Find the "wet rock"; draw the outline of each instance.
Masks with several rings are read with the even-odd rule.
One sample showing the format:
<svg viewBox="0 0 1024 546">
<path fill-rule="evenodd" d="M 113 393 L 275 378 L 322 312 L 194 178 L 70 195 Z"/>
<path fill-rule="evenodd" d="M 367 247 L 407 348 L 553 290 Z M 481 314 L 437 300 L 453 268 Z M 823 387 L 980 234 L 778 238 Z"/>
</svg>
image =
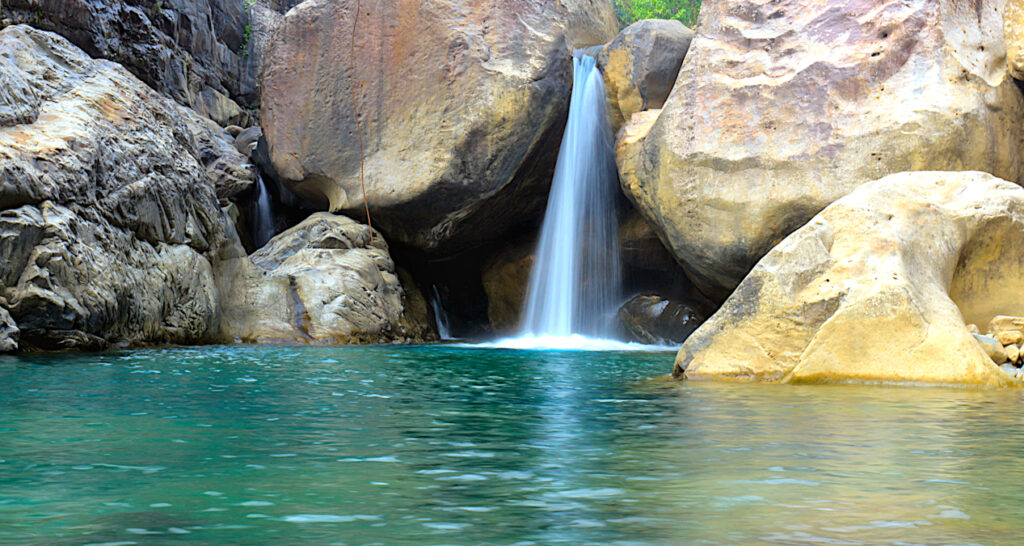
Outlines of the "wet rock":
<svg viewBox="0 0 1024 546">
<path fill-rule="evenodd" d="M 789 382 L 917 382 L 998 386 L 1012 384 L 992 361 L 1006 362 L 1005 350 L 996 339 L 969 333 L 965 323 L 986 324 L 997 314 L 1017 316 L 1024 312 L 1024 258 L 1015 250 L 1024 244 L 1024 188 L 980 172 L 912 172 L 893 175 L 866 184 L 822 211 L 811 221 L 785 239 L 757 264 L 719 311 L 688 338 L 677 356 L 675 376 L 693 378 L 729 378 Z"/>
<path fill-rule="evenodd" d="M 262 135 L 262 129 L 258 126 L 254 126 L 243 130 L 235 137 L 235 146 L 238 151 L 247 157 L 251 157 Z"/>
<path fill-rule="evenodd" d="M 695 307 L 684 302 L 670 300 L 656 294 L 641 294 L 630 299 L 618 310 L 618 318 L 635 341 L 643 343 L 663 345 L 679 345 L 704 322 L 705 318 Z"/>
<path fill-rule="evenodd" d="M 1024 115 L 1024 96 L 1007 74 L 1001 9 L 1004 0 L 980 0 L 969 6 L 957 0 L 918 0 L 881 4 L 874 2 L 707 0 L 702 4 L 700 22 L 674 89 L 660 113 L 643 119 L 619 144 L 618 160 L 623 188 L 661 234 L 694 281 L 707 295 L 723 300 L 764 254 L 830 203 L 868 181 L 896 172 L 922 170 L 981 170 L 1014 182 L 1024 182 L 1024 145 L 1019 127 Z"/>
<path fill-rule="evenodd" d="M 645 19 L 630 25 L 608 44 L 602 47 L 597 57 L 599 65 L 605 78 L 608 106 L 613 128 L 617 129 L 634 114 L 644 110 L 661 108 L 675 84 L 679 70 L 694 35 L 693 31 L 676 20 Z"/>
<path fill-rule="evenodd" d="M 0 30 L 0 56 L 5 81 L 21 81 L 33 101 L 26 105 L 37 112 L 32 122 L 0 127 L 0 298 L 21 331 L 21 345 L 44 348 L 94 348 L 109 342 L 158 342 L 191 343 L 212 339 L 218 317 L 218 299 L 209 258 L 224 237 L 214 183 L 199 144 L 207 120 L 152 90 L 118 64 L 92 59 L 60 36 L 19 25 Z M 230 153 L 244 160 L 229 144 Z"/>
<path fill-rule="evenodd" d="M 373 223 L 393 241 L 441 257 L 492 242 L 515 228 L 534 224 L 542 212 L 565 119 L 571 87 L 571 51 L 576 47 L 606 43 L 615 36 L 617 25 L 611 0 L 540 2 L 521 0 L 485 3 L 462 0 L 429 0 L 412 9 L 390 0 L 353 17 L 354 0 L 307 0 L 287 13 L 268 52 L 264 71 L 261 122 L 273 167 L 298 195 L 323 208 L 365 218 L 361 172 L 365 172 L 365 188 Z"/>
<path fill-rule="evenodd" d="M 498 253 L 487 261 L 482 268 L 482 282 L 488 303 L 487 314 L 493 332 L 499 335 L 510 334 L 516 331 L 520 324 L 530 275 L 536 256 L 536 240 L 531 238 L 517 243 Z"/>
<path fill-rule="evenodd" d="M 249 258 L 236 241 L 233 256 L 223 256 L 218 265 L 218 281 L 222 292 L 236 296 L 222 302 L 223 314 L 220 326 L 222 337 L 247 342 L 290 342 L 324 344 L 381 343 L 397 340 L 426 340 L 432 337 L 425 302 L 412 283 L 403 286 L 382 236 L 375 232 L 371 243 L 371 230 L 365 225 L 345 217 L 328 213 L 316 213 L 298 225 L 277 236 Z"/>
</svg>

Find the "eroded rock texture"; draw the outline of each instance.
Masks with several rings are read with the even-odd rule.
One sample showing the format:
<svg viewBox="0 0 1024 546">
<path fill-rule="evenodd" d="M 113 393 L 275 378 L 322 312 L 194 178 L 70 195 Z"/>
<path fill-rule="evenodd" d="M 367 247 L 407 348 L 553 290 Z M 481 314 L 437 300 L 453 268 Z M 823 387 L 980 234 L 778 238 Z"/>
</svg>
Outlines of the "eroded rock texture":
<svg viewBox="0 0 1024 546">
<path fill-rule="evenodd" d="M 476 2 L 465 0 L 428 0 L 411 6 L 392 0 L 363 5 L 357 21 L 354 0 L 308 0 L 288 12 L 268 53 L 263 80 L 262 122 L 273 165 L 298 194 L 329 209 L 365 219 L 360 173 L 364 167 L 367 198 L 374 223 L 393 241 L 437 254 L 448 254 L 497 238 L 512 227 L 536 222 L 542 211 L 565 118 L 571 83 L 571 51 L 575 47 L 605 43 L 615 36 L 617 25 L 610 0 Z M 357 133 L 357 111 L 363 154 Z"/>
<path fill-rule="evenodd" d="M 211 339 L 217 328 L 218 300 L 209 257 L 224 236 L 215 183 L 235 183 L 231 172 L 250 177 L 241 156 L 217 126 L 148 87 L 121 66 L 105 60 L 94 60 L 60 36 L 19 25 L 0 30 L 0 77 L 5 83 L 0 99 L 0 173 L 0 300 L 20 329 L 22 344 L 49 349 L 104 346 L 109 341 L 190 343 Z"/>
<path fill-rule="evenodd" d="M 863 183 L 896 172 L 918 170 L 982 170 L 1014 182 L 1024 181 L 1024 147 L 1019 127 L 1024 115 L 1024 97 L 1007 75 L 1002 9 L 1005 0 L 855 0 L 840 2 L 821 0 L 708 0 L 703 2 L 698 29 L 674 88 L 662 110 L 637 113 L 620 134 L 618 158 L 623 188 L 661 233 L 694 282 L 707 294 L 722 300 L 775 244 L 826 206 Z"/>
<path fill-rule="evenodd" d="M 62 35 L 91 56 L 111 60 L 124 66 L 145 83 L 185 105 L 199 105 L 199 92 L 219 92 L 244 105 L 258 104 L 258 73 L 253 69 L 249 53 L 253 30 L 245 1 L 241 0 L 4 0 L 0 24 L 24 23 Z"/>
<path fill-rule="evenodd" d="M 432 338 L 426 304 L 414 285 L 407 278 L 404 286 L 383 238 L 376 231 L 371 244 L 371 230 L 365 225 L 345 217 L 328 213 L 317 213 L 279 236 L 248 258 L 237 244 L 235 256 L 223 256 L 217 273 L 222 293 L 231 295 L 223 300 L 222 336 L 248 342 L 281 342 L 335 344 L 422 340 Z"/>
<path fill-rule="evenodd" d="M 865 184 L 819 213 L 808 223 L 785 239 L 757 264 L 721 309 L 686 341 L 677 356 L 675 375 L 690 378 L 722 378 L 790 382 L 915 382 L 1003 386 L 1016 381 L 997 366 L 968 329 L 967 324 L 986 324 L 998 315 L 1022 316 L 1024 307 L 1024 217 L 1024 188 L 980 172 L 912 172 L 896 174 Z"/>
</svg>

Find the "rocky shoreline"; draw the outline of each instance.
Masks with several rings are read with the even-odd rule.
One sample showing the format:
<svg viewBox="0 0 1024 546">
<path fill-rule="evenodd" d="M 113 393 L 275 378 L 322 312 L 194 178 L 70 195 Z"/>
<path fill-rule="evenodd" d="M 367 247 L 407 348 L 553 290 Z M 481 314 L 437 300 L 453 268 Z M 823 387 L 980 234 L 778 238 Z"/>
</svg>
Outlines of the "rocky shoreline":
<svg viewBox="0 0 1024 546">
<path fill-rule="evenodd" d="M 123 344 L 424 342 L 438 339 L 439 308 L 461 336 L 506 335 L 516 327 L 568 106 L 572 50 L 588 47 L 603 71 L 622 191 L 619 238 L 626 289 L 619 315 L 624 337 L 648 343 L 680 344 L 675 377 L 800 382 L 916 382 L 1000 387 L 1024 384 L 1024 260 L 1024 82 L 1024 6 L 1019 0 L 979 0 L 971 10 L 955 0 L 917 0 L 885 5 L 817 0 L 706 0 L 695 30 L 673 21 L 644 20 L 620 30 L 610 0 L 575 2 L 509 2 L 480 6 L 460 0 L 432 0 L 411 11 L 392 0 L 355 14 L 355 1 L 80 0 L 63 7 L 22 0 L 2 0 L 0 18 L 0 351 L 100 349 Z M 273 211 L 272 241 L 258 249 L 254 233 L 261 194 Z"/>
</svg>

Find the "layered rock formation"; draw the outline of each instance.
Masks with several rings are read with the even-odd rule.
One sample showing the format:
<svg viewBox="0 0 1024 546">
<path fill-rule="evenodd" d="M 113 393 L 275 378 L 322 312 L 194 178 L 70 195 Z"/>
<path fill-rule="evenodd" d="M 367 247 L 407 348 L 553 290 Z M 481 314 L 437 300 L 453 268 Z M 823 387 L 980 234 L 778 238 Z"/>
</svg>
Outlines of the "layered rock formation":
<svg viewBox="0 0 1024 546">
<path fill-rule="evenodd" d="M 720 310 L 688 339 L 677 356 L 675 375 L 690 378 L 724 378 L 790 382 L 917 382 L 1003 386 L 1015 383 L 1012 377 L 999 369 L 964 323 L 987 324 L 997 315 L 1024 315 L 1024 255 L 1017 251 L 1024 243 L 1024 188 L 983 173 L 910 172 L 893 175 L 866 184 L 830 206 L 776 247 L 756 265 Z"/>
<path fill-rule="evenodd" d="M 348 218 L 328 213 L 317 213 L 272 240 L 249 258 L 237 243 L 231 247 L 235 254 L 221 257 L 218 276 L 221 292 L 232 296 L 224 298 L 221 331 L 224 338 L 248 342 L 278 342 L 334 344 L 398 341 L 421 341 L 432 338 L 425 301 L 409 280 L 404 288 L 383 238 L 375 232 L 371 244 L 371 229 Z"/>
<path fill-rule="evenodd" d="M 201 103 L 200 92 L 218 93 L 244 105 L 259 103 L 257 74 L 252 68 L 248 52 L 253 30 L 243 0 L 68 0 L 62 1 L 4 0 L 1 25 L 24 23 L 62 35 L 90 55 L 119 63 L 148 85 L 185 105 L 195 106 Z"/>
<path fill-rule="evenodd" d="M 217 127 L 146 86 L 122 67 L 111 62 L 92 59 L 61 37 L 20 25 L 0 30 L 0 78 L 6 83 L 0 97 L 0 112 L 6 113 L 0 124 L 0 277 L 0 299 L 21 330 L 21 343 L 43 348 L 99 347 L 110 341 L 187 343 L 210 339 L 217 330 L 218 303 L 209 257 L 224 236 L 213 177 L 219 160 L 245 162 L 233 148 L 217 147 Z"/>
<path fill-rule="evenodd" d="M 1024 97 L 1008 77 L 1003 36 L 1002 0 L 926 0 L 871 2 L 708 0 L 703 3 L 699 26 L 673 91 L 662 110 L 639 113 L 623 130 L 618 156 L 623 188 L 654 224 L 692 278 L 709 295 L 723 299 L 765 252 L 827 205 L 864 182 L 895 172 L 917 170 L 982 170 L 1015 182 L 1024 181 L 1024 147 L 1019 125 L 1024 116 Z"/>
<path fill-rule="evenodd" d="M 373 222 L 393 241 L 438 254 L 449 254 L 496 238 L 514 227 L 535 222 L 543 206 L 566 111 L 571 81 L 570 52 L 576 47 L 605 43 L 615 36 L 617 25 L 610 0 L 575 0 L 571 2 L 531 2 L 520 0 L 483 4 L 462 0 L 429 0 L 412 9 L 392 0 L 364 7 L 357 19 L 354 0 L 308 0 L 288 12 L 267 57 L 263 82 L 262 124 L 274 167 L 298 194 L 329 209 L 364 218 L 361 172 L 365 172 L 365 187 Z"/>
<path fill-rule="evenodd" d="M 613 128 L 617 129 L 635 113 L 650 109 L 661 109 L 676 81 L 679 70 L 695 33 L 677 20 L 648 19 L 637 22 L 627 27 L 608 44 L 602 47 L 596 57 L 605 79 L 608 107 Z"/>
</svg>

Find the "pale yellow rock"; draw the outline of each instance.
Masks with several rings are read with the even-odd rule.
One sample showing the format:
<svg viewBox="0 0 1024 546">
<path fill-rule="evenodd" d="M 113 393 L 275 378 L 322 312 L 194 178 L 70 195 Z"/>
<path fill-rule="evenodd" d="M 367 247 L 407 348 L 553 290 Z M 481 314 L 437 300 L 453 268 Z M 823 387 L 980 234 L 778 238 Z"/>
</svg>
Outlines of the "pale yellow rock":
<svg viewBox="0 0 1024 546">
<path fill-rule="evenodd" d="M 1024 189 L 984 173 L 915 172 L 898 174 L 865 184 L 823 211 L 784 240 L 756 265 L 720 310 L 685 342 L 677 357 L 675 375 L 690 378 L 722 378 L 790 382 L 897 382 L 963 384 L 997 387 L 1017 384 L 1016 380 L 999 369 L 968 330 L 965 321 L 986 324 L 997 314 L 1018 315 L 1024 312 L 1024 255 L 1014 250 L 1024 246 Z"/>
<path fill-rule="evenodd" d="M 830 0 L 704 0 L 697 31 L 672 92 L 647 135 L 617 149 L 623 189 L 654 224 L 695 283 L 709 295 L 724 299 L 762 256 L 826 206 L 864 183 L 895 172 L 934 170 L 981 170 L 1014 182 L 1024 182 L 1024 130 L 1024 97 L 1007 73 L 1002 11 L 1005 0 L 910 0 L 898 2 L 845 2 Z"/>
<path fill-rule="evenodd" d="M 1019 331 L 1011 330 L 1009 331 L 1000 332 L 995 335 L 995 337 L 998 341 L 1005 346 L 1007 345 L 1018 344 L 1024 341 L 1024 335 Z"/>
<path fill-rule="evenodd" d="M 1004 10 L 1004 36 L 1006 44 L 1007 63 L 1011 74 L 1018 79 L 1024 79 L 1024 0 L 1007 0 Z"/>
<path fill-rule="evenodd" d="M 1017 363 L 1020 354 L 1020 350 L 1018 345 L 1013 344 L 1004 347 L 1005 352 L 1007 356 L 1007 360 L 1012 363 Z"/>
<path fill-rule="evenodd" d="M 967 328 L 970 333 L 975 334 L 981 333 L 980 332 L 978 326 L 972 323 L 973 324 L 967 324 Z"/>
<path fill-rule="evenodd" d="M 996 336 L 1003 333 L 1016 332 L 1024 334 L 1024 317 L 1001 315 L 996 315 L 988 324 L 987 330 L 991 335 Z"/>
</svg>

